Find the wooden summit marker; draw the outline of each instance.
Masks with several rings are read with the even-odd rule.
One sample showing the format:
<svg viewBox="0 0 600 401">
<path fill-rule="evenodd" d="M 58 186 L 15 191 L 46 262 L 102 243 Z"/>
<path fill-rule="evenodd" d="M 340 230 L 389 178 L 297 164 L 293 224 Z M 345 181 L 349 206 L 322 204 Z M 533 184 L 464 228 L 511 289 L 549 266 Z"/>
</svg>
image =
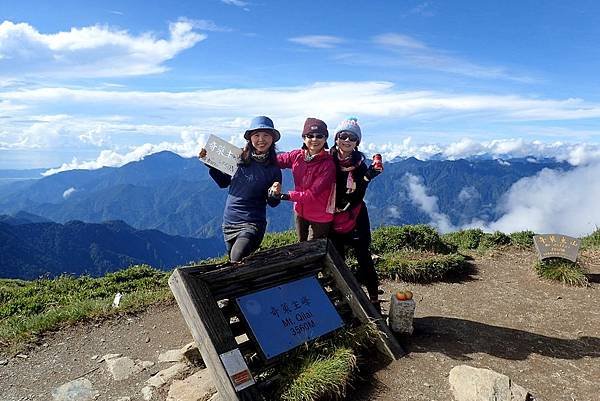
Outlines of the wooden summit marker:
<svg viewBox="0 0 600 401">
<path fill-rule="evenodd" d="M 260 388 L 269 384 L 261 380 L 263 372 L 276 368 L 287 352 L 304 343 L 337 330 L 340 326 L 353 327 L 366 323 L 374 323 L 378 331 L 375 345 L 381 356 L 390 361 L 401 357 L 404 353 L 381 316 L 377 312 L 329 240 L 321 239 L 268 250 L 248 257 L 239 265 L 207 265 L 176 268 L 169 280 L 170 287 L 211 374 L 222 401 L 252 401 L 264 399 Z"/>
</svg>

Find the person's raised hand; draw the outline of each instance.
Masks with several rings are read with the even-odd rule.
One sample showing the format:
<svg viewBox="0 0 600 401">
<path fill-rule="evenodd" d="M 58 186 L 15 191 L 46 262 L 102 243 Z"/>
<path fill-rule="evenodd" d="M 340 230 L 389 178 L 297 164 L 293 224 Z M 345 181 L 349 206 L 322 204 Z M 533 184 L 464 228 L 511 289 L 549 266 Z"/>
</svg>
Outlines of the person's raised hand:
<svg viewBox="0 0 600 401">
<path fill-rule="evenodd" d="M 199 152 L 198 156 L 200 159 L 204 159 L 207 153 L 207 152 L 205 148 L 201 148 L 200 152 Z"/>
<path fill-rule="evenodd" d="M 368 168 L 365 174 L 364 179 L 367 181 L 369 181 L 381 174 L 383 170 L 383 168 L 377 168 L 372 163 Z"/>
<path fill-rule="evenodd" d="M 281 192 L 281 183 L 279 182 L 274 182 L 271 187 L 271 191 L 276 194 L 280 194 Z"/>
<path fill-rule="evenodd" d="M 281 189 L 281 183 L 279 182 L 274 182 L 270 188 L 268 190 L 268 195 L 271 199 L 272 198 L 280 199 Z"/>
</svg>

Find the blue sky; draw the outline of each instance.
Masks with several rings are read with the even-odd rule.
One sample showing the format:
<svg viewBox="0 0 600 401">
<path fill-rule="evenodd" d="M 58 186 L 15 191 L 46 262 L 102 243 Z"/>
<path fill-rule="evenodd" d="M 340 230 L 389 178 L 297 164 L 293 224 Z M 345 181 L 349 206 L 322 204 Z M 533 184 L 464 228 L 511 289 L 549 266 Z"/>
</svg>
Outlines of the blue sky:
<svg viewBox="0 0 600 401">
<path fill-rule="evenodd" d="M 254 115 L 269 114 L 283 135 L 279 148 L 284 151 L 299 146 L 302 123 L 309 115 L 325 120 L 331 128 L 348 115 L 357 116 L 363 129 L 362 150 L 383 153 L 386 158 L 414 155 L 424 159 L 438 154 L 451 159 L 475 154 L 552 156 L 581 165 L 600 158 L 600 29 L 597 23 L 600 5 L 593 1 L 352 1 L 253 1 L 231 0 L 82 2 L 55 0 L 0 3 L 0 168 L 95 168 L 105 165 L 120 165 L 160 150 L 171 150 L 186 156 L 194 155 L 211 132 L 240 145 L 244 129 Z"/>
</svg>

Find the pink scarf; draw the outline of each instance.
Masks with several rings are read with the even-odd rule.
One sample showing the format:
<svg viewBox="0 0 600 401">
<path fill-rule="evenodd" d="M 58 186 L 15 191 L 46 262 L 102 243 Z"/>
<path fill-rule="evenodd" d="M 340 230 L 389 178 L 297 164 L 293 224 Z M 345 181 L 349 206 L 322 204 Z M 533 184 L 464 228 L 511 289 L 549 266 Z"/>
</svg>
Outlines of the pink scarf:
<svg viewBox="0 0 600 401">
<path fill-rule="evenodd" d="M 353 193 L 356 189 L 356 183 L 352 171 L 356 169 L 364 160 L 364 156 L 362 154 L 356 163 L 352 163 L 354 158 L 352 153 L 349 157 L 343 159 L 339 159 L 339 153 L 337 151 L 338 163 L 340 170 L 344 172 L 348 172 L 346 183 L 346 193 L 349 194 Z"/>
</svg>

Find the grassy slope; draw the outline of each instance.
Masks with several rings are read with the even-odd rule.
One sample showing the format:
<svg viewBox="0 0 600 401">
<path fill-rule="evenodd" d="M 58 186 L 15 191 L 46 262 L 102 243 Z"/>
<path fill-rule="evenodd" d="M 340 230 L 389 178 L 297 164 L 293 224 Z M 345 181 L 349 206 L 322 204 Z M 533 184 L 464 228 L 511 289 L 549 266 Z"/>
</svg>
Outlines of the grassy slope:
<svg viewBox="0 0 600 401">
<path fill-rule="evenodd" d="M 31 281 L 11 280 L 0 280 L 0 346 L 16 346 L 35 339 L 36 335 L 59 328 L 63 325 L 87 319 L 102 318 L 119 312 L 140 310 L 153 303 L 173 299 L 167 283 L 170 272 L 163 272 L 148 266 L 135 266 L 99 278 L 63 276 L 52 280 L 44 279 Z M 510 235 L 499 233 L 487 234 L 477 230 L 467 230 L 440 236 L 429 226 L 382 227 L 373 232 L 373 252 L 383 255 L 383 261 L 377 264 L 383 277 L 389 273 L 384 270 L 403 254 L 409 253 L 420 260 L 417 270 L 414 263 L 404 262 L 410 269 L 411 278 L 415 281 L 440 279 L 448 272 L 453 273 L 459 254 L 452 252 L 470 250 L 482 251 L 499 246 L 531 247 L 532 232 L 514 233 Z M 260 249 L 266 249 L 296 242 L 294 233 L 289 231 L 284 233 L 267 234 Z M 583 238 L 583 248 L 600 248 L 600 229 Z M 117 292 L 124 294 L 118 309 L 111 306 Z M 438 269 L 433 274 L 424 257 L 417 256 L 425 252 L 431 257 L 431 268 Z M 440 258 L 451 263 L 446 270 L 440 268 Z M 225 261 L 225 257 L 205 262 Z"/>
</svg>

